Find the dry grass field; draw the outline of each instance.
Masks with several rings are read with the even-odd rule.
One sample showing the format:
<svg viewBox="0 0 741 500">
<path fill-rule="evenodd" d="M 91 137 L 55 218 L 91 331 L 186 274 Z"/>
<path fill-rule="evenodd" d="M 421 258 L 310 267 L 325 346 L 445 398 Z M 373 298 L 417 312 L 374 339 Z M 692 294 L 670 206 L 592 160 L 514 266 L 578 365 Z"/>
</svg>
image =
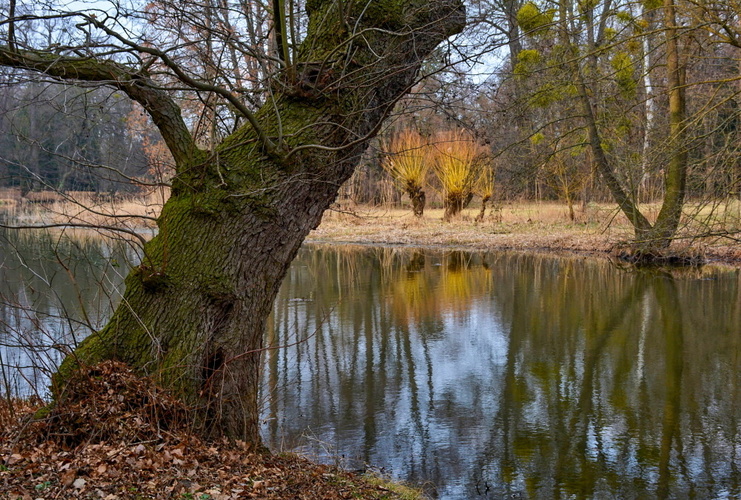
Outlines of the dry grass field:
<svg viewBox="0 0 741 500">
<path fill-rule="evenodd" d="M 501 250 L 509 249 L 606 254 L 617 251 L 628 243 L 633 235 L 632 228 L 614 203 L 592 203 L 575 208 L 575 220 L 571 221 L 566 203 L 517 201 L 495 205 L 479 223 L 474 220 L 480 211 L 478 206 L 464 209 L 461 215 L 449 222 L 443 222 L 443 208 L 426 209 L 422 218 L 414 217 L 409 207 L 362 206 L 347 202 L 338 203 L 326 213 L 320 226 L 309 235 L 308 241 L 381 245 L 399 245 Z M 0 207 L 10 225 L 27 226 L 52 225 L 70 234 L 86 233 L 85 226 L 96 228 L 98 234 L 111 234 L 111 229 L 118 228 L 142 234 L 152 233 L 163 202 L 169 194 L 163 189 L 148 194 L 112 199 L 88 193 L 68 193 L 62 196 L 39 196 L 41 201 L 29 202 L 6 190 L 0 192 Z M 727 200 L 715 203 L 687 204 L 679 238 L 672 246 L 678 252 L 692 251 L 714 261 L 741 263 L 741 200 Z M 660 207 L 656 204 L 641 207 L 649 218 L 655 217 Z"/>
<path fill-rule="evenodd" d="M 413 217 L 410 209 L 356 206 L 338 206 L 326 213 L 320 226 L 310 234 L 308 241 L 395 245 L 449 247 L 498 250 L 528 250 L 606 254 L 618 251 L 634 237 L 631 226 L 615 205 L 591 203 L 576 210 L 575 221 L 570 220 L 566 203 L 550 202 L 524 202 L 504 203 L 487 214 L 482 222 L 473 221 L 479 211 L 478 207 L 465 209 L 460 217 L 450 222 L 443 222 L 443 209 L 428 209 L 422 218 Z M 678 252 L 692 251 L 703 255 L 710 260 L 741 263 L 741 201 L 726 203 L 696 205 L 688 204 L 680 236 L 672 247 Z M 656 217 L 660 206 L 643 207 L 650 217 Z"/>
</svg>

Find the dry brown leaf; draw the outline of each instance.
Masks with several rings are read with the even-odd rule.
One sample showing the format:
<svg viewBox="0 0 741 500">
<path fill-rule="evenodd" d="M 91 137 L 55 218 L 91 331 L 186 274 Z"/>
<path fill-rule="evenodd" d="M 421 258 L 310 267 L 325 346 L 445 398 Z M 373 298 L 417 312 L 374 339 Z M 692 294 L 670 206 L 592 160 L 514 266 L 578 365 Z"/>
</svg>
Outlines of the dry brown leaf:
<svg viewBox="0 0 741 500">
<path fill-rule="evenodd" d="M 60 476 L 60 481 L 63 486 L 68 487 L 74 482 L 77 476 L 76 470 L 67 470 Z"/>
<path fill-rule="evenodd" d="M 339 498 L 379 498 L 379 488 L 353 480 L 350 476 L 326 466 L 319 466 L 301 458 L 249 453 L 245 446 L 226 442 L 206 442 L 191 434 L 188 427 L 170 427 L 167 432 L 151 432 L 148 422 L 158 426 L 159 420 L 148 420 L 147 411 L 160 403 L 151 399 L 151 386 L 127 372 L 118 373 L 114 364 L 94 369 L 99 375 L 95 391 L 85 385 L 89 397 L 57 410 L 66 412 L 59 420 L 67 431 L 82 421 L 86 426 L 85 433 L 74 436 L 89 436 L 79 443 L 65 441 L 63 432 L 48 421 L 30 431 L 21 424 L 0 429 L 0 456 L 17 464 L 0 474 L 0 498 L 33 499 L 29 492 L 44 483 L 43 497 L 115 500 L 131 498 L 176 498 L 185 493 L 206 493 L 216 500 L 239 498 L 329 500 Z M 111 403 L 107 388 L 117 386 L 128 396 L 124 401 Z M 20 419 L 38 409 L 29 404 L 25 413 L 18 412 Z M 138 409 L 130 400 L 143 401 L 144 407 Z M 148 444 L 143 446 L 141 434 L 146 431 Z M 131 426 L 143 425 L 132 432 Z M 384 493 L 384 499 L 394 497 Z"/>
</svg>

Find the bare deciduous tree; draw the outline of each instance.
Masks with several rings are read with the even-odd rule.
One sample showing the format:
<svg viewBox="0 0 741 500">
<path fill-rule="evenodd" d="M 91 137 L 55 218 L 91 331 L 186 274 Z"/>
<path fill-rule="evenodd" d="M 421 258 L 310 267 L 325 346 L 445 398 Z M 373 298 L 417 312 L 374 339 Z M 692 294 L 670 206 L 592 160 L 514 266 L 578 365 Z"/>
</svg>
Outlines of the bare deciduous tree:
<svg viewBox="0 0 741 500">
<path fill-rule="evenodd" d="M 259 444 L 257 393 L 264 324 L 283 276 L 309 230 L 317 226 L 342 184 L 352 173 L 365 148 L 397 101 L 416 81 L 422 60 L 441 42 L 460 31 L 466 21 L 460 0 L 408 1 L 340 1 L 274 2 L 272 20 L 251 1 L 154 2 L 138 8 L 125 2 L 97 3 L 89 11 L 49 4 L 20 5 L 0 22 L 5 45 L 0 46 L 0 64 L 59 81 L 113 87 L 141 105 L 159 130 L 176 164 L 172 193 L 157 221 L 160 233 L 145 245 L 142 263 L 127 276 L 125 296 L 108 324 L 81 343 L 66 359 L 53 381 L 56 395 L 62 395 L 66 378 L 77 366 L 117 358 L 154 377 L 196 408 L 201 428 Z"/>
</svg>

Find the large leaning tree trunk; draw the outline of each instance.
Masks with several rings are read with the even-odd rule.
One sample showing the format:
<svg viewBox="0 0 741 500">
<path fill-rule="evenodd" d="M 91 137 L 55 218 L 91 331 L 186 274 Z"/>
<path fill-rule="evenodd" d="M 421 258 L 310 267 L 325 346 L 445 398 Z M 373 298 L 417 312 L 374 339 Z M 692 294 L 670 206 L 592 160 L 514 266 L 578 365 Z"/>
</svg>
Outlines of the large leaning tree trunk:
<svg viewBox="0 0 741 500">
<path fill-rule="evenodd" d="M 437 0 L 340 2 L 313 0 L 307 2 L 309 24 L 297 58 L 272 80 L 272 97 L 244 125 L 209 152 L 197 148 L 171 96 L 143 72 L 134 73 L 123 63 L 35 50 L 21 50 L 11 43 L 0 49 L 0 64 L 23 68 L 62 80 L 98 81 L 119 88 L 146 108 L 174 156 L 177 167 L 171 195 L 158 219 L 159 234 L 145 245 L 143 261 L 127 276 L 124 296 L 108 325 L 86 339 L 67 357 L 54 380 L 55 397 L 63 396 L 65 380 L 74 368 L 107 359 L 122 360 L 158 380 L 194 407 L 202 427 L 259 446 L 257 395 L 264 327 L 280 283 L 306 235 L 319 224 L 322 214 L 334 200 L 342 183 L 351 175 L 368 143 L 396 102 L 416 80 L 422 59 L 446 38 L 462 30 L 466 16 L 459 0 Z M 104 30 L 104 23 L 92 17 L 87 21 Z M 205 84 L 183 78 L 181 82 L 201 87 Z"/>
</svg>

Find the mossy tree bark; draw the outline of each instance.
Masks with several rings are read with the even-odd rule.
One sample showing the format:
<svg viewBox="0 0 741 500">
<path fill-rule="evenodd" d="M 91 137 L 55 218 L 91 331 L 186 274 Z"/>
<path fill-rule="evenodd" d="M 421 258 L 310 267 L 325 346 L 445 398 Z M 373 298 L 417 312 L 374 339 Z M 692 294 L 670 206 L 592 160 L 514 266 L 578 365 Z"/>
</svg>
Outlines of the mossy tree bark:
<svg viewBox="0 0 741 500">
<path fill-rule="evenodd" d="M 143 105 L 161 131 L 178 165 L 170 196 L 158 220 L 159 234 L 145 245 L 143 262 L 127 276 L 124 298 L 106 327 L 86 339 L 65 361 L 54 379 L 56 397 L 64 397 L 64 381 L 75 367 L 107 359 L 122 360 L 157 379 L 194 407 L 202 428 L 259 445 L 257 395 L 264 326 L 282 279 L 302 242 L 334 200 L 342 183 L 350 177 L 370 139 L 396 102 L 415 82 L 422 59 L 447 37 L 462 30 L 466 17 L 459 0 L 340 2 L 314 0 L 306 3 L 309 16 L 308 34 L 298 51 L 298 61 L 274 81 L 273 98 L 252 117 L 259 126 L 245 125 L 210 152 L 197 149 L 172 99 L 158 85 L 114 62 L 0 48 L 0 63 L 42 72 L 59 79 L 97 81 L 118 87 Z"/>
</svg>

